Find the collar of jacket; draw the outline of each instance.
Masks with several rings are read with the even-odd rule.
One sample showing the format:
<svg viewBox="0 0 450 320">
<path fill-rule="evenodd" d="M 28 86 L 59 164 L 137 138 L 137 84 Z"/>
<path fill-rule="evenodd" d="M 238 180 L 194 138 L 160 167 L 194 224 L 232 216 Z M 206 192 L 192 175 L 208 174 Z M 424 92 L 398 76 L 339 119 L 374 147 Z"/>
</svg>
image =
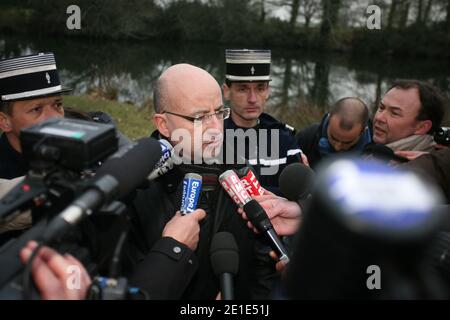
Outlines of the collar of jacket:
<svg viewBox="0 0 450 320">
<path fill-rule="evenodd" d="M 271 129 L 275 128 L 282 129 L 286 129 L 285 125 L 266 113 L 262 113 L 258 119 L 258 124 L 255 126 L 251 128 L 255 129 L 260 129 L 258 128 L 262 127 L 266 129 Z M 232 119 L 231 115 L 226 121 L 225 119 L 225 128 L 228 129 L 241 129 L 245 130 L 250 129 L 250 128 L 241 127 L 237 125 L 236 124 Z"/>
</svg>

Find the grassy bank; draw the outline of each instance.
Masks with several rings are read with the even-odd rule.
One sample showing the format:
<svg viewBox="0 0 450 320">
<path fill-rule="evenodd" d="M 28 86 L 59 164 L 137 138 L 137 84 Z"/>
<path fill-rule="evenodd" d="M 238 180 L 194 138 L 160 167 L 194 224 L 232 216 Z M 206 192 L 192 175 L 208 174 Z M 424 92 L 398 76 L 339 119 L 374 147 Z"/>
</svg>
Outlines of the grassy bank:
<svg viewBox="0 0 450 320">
<path fill-rule="evenodd" d="M 148 136 L 155 128 L 151 119 L 153 113 L 146 108 L 140 108 L 134 105 L 101 98 L 93 97 L 88 95 L 78 96 L 70 96 L 64 96 L 64 102 L 65 106 L 86 112 L 95 111 L 100 111 L 105 112 L 112 116 L 117 125 L 119 130 L 131 139 L 136 139 L 144 136 Z M 268 112 L 281 121 L 290 125 L 298 130 L 300 130 L 316 122 L 320 121 L 326 111 L 316 106 L 310 105 L 304 106 L 300 109 L 290 108 L 286 106 L 279 106 L 276 108 L 268 108 Z"/>
<path fill-rule="evenodd" d="M 139 108 L 130 104 L 121 103 L 114 101 L 90 97 L 91 96 L 64 96 L 64 105 L 70 107 L 86 112 L 93 111 L 100 111 L 105 112 L 112 116 L 116 123 L 119 130 L 124 134 L 131 139 L 135 139 L 149 135 L 154 129 L 151 119 L 151 115 L 149 110 L 145 108 Z"/>
</svg>

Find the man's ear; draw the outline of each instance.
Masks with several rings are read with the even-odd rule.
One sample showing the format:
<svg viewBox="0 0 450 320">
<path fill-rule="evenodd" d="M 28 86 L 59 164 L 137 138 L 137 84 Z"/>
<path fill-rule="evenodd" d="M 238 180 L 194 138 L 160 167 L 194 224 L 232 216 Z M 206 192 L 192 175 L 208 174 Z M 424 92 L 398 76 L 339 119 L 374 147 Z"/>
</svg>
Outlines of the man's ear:
<svg viewBox="0 0 450 320">
<path fill-rule="evenodd" d="M 167 121 L 165 115 L 161 114 L 154 114 L 153 117 L 153 121 L 156 128 L 162 136 L 166 137 L 170 137 L 170 131 L 167 126 Z"/>
<path fill-rule="evenodd" d="M 416 127 L 416 131 L 413 133 L 417 135 L 422 135 L 427 134 L 432 127 L 432 121 L 430 120 L 421 120 L 423 121 L 419 121 L 418 125 Z"/>
<path fill-rule="evenodd" d="M 0 112 L 0 130 L 1 130 L 6 133 L 7 133 L 12 131 L 12 127 L 10 117 L 5 113 L 4 112 Z"/>
<path fill-rule="evenodd" d="M 223 95 L 225 100 L 230 100 L 230 87 L 224 83 L 225 84 L 222 84 Z"/>
</svg>

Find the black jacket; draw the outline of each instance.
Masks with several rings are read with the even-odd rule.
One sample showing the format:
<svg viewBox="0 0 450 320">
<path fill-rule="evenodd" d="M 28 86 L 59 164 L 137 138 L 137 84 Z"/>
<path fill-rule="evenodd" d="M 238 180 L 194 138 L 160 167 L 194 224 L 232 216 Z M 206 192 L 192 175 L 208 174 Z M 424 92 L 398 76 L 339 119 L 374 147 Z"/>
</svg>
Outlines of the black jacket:
<svg viewBox="0 0 450 320">
<path fill-rule="evenodd" d="M 224 126 L 226 130 L 236 130 L 241 129 L 245 132 L 250 129 L 254 129 L 258 132 L 256 144 L 251 144 L 249 139 L 246 138 L 245 141 L 239 141 L 235 137 L 234 150 L 235 156 L 237 155 L 238 149 L 243 143 L 245 147 L 245 158 L 254 169 L 258 176 L 260 184 L 265 188 L 280 195 L 278 180 L 280 174 L 287 165 L 297 162 L 301 162 L 301 151 L 295 138 L 295 133 L 294 129 L 278 121 L 275 118 L 263 112 L 259 118 L 259 123 L 254 128 L 243 128 L 236 125 L 233 121 L 231 117 L 226 120 Z M 270 130 L 279 129 L 278 156 L 272 155 L 271 148 L 273 143 Z M 277 167 L 278 171 L 274 174 L 264 174 L 262 168 Z M 260 129 L 267 129 L 266 139 L 261 133 Z M 225 132 L 225 137 L 229 133 Z"/>
<path fill-rule="evenodd" d="M 5 179 L 11 179 L 25 175 L 28 169 L 27 163 L 23 158 L 21 153 L 17 152 L 10 144 L 4 132 L 0 137 L 0 178 Z"/>
<path fill-rule="evenodd" d="M 224 165 L 187 165 L 183 164 L 176 167 L 164 175 L 151 182 L 146 189 L 139 190 L 133 204 L 131 220 L 133 224 L 125 252 L 124 263 L 125 273 L 131 276 L 131 280 L 134 285 L 146 289 L 151 296 L 161 299 L 214 299 L 219 291 L 219 278 L 214 275 L 210 262 L 209 250 L 211 241 L 214 234 L 220 231 L 228 231 L 234 235 L 239 249 L 239 270 L 235 280 L 235 299 L 261 299 L 268 298 L 273 282 L 277 276 L 274 266 L 274 262 L 268 255 L 267 244 L 250 230 L 237 212 L 237 207 L 218 183 L 218 177 L 223 171 L 232 168 Z M 183 176 L 190 171 L 203 175 L 203 184 L 198 206 L 206 211 L 207 215 L 200 223 L 200 239 L 194 256 L 188 248 L 184 247 L 183 252 L 184 258 L 169 252 L 165 254 L 172 260 L 155 264 L 151 248 L 160 240 L 164 226 L 180 208 Z M 156 266 L 150 276 L 147 266 L 152 265 Z M 171 271 L 174 267 L 174 262 L 178 263 L 179 272 Z M 198 264 L 191 257 L 198 259 Z"/>
</svg>

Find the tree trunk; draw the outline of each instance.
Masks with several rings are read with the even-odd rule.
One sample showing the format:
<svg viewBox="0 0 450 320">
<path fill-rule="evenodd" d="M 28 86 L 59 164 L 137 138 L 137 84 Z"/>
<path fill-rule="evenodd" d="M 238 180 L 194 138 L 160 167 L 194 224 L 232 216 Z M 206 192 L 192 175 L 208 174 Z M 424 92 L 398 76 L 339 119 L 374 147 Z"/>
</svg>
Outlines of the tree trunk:
<svg viewBox="0 0 450 320">
<path fill-rule="evenodd" d="M 408 20 L 409 12 L 411 5 L 411 0 L 405 0 L 403 4 L 402 12 L 399 23 L 399 29 L 404 29 L 407 25 Z"/>
<path fill-rule="evenodd" d="M 423 0 L 418 0 L 418 10 L 416 19 L 416 23 L 417 25 L 421 25 L 423 22 Z"/>
<path fill-rule="evenodd" d="M 320 30 L 320 42 L 321 46 L 325 49 L 329 48 L 332 29 L 337 25 L 338 16 L 340 7 L 341 0 L 322 0 L 323 9 L 322 22 Z"/>
<path fill-rule="evenodd" d="M 263 23 L 265 22 L 265 18 L 266 14 L 265 9 L 265 0 L 261 0 L 261 4 L 260 9 L 261 7 L 260 16 L 260 22 Z"/>
<path fill-rule="evenodd" d="M 381 96 L 382 92 L 381 93 L 382 78 L 381 71 L 377 76 L 376 88 L 375 97 L 375 105 L 373 111 L 372 109 L 372 114 L 376 114 L 375 113 L 381 100 Z"/>
<path fill-rule="evenodd" d="M 328 42 L 331 31 L 330 13 L 330 9 L 331 3 L 330 5 L 330 0 L 322 0 L 323 11 L 322 16 L 322 21 L 320 31 L 321 46 L 323 47 L 327 47 L 328 46 Z"/>
<path fill-rule="evenodd" d="M 446 23 L 446 27 L 447 31 L 449 31 L 450 33 L 450 0 L 448 0 L 447 6 Z"/>
<path fill-rule="evenodd" d="M 314 84 L 312 90 L 312 99 L 315 104 L 323 111 L 328 110 L 329 104 L 328 106 L 329 92 L 329 80 L 330 66 L 329 61 L 327 57 L 321 57 L 315 66 L 314 71 Z"/>
<path fill-rule="evenodd" d="M 396 17 L 397 6 L 397 2 L 396 0 L 392 0 L 390 9 L 388 19 L 388 23 L 387 27 L 388 29 L 392 29 L 394 21 L 395 15 Z"/>
<path fill-rule="evenodd" d="M 292 59 L 287 57 L 286 62 L 282 91 L 282 96 L 281 105 L 286 107 L 289 103 L 289 89 L 291 85 L 292 71 Z"/>
<path fill-rule="evenodd" d="M 422 23 L 426 26 L 428 22 L 429 16 L 431 9 L 431 8 L 433 4 L 433 0 L 428 0 L 423 16 Z"/>
<path fill-rule="evenodd" d="M 291 32 L 292 31 L 294 30 L 295 26 L 299 11 L 300 5 L 300 0 L 292 0 L 291 7 L 291 14 L 289 24 Z"/>
<path fill-rule="evenodd" d="M 312 17 L 308 14 L 309 15 L 305 15 L 305 22 L 304 26 L 307 30 L 309 28 L 310 22 Z"/>
</svg>

